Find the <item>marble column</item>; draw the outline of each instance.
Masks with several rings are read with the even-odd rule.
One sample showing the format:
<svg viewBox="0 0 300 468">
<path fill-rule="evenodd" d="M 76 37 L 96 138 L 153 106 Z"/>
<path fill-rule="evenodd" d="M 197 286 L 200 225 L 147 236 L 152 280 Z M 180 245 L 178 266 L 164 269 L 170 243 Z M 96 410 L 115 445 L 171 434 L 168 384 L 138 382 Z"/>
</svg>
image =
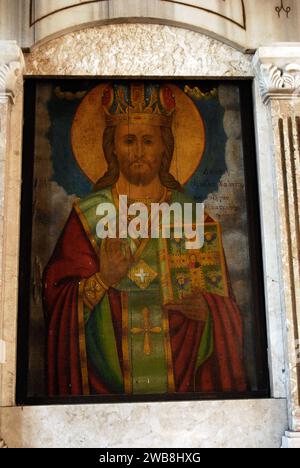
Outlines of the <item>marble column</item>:
<svg viewBox="0 0 300 468">
<path fill-rule="evenodd" d="M 269 125 L 269 131 L 272 136 L 272 144 L 269 150 L 272 152 L 273 164 L 274 195 L 276 199 L 278 226 L 273 226 L 277 230 L 277 252 L 281 265 L 280 289 L 281 293 L 281 304 L 285 342 L 285 371 L 288 398 L 289 430 L 283 438 L 283 447 L 288 448 L 300 447 L 300 352 L 299 348 L 300 328 L 300 162 L 300 43 L 280 44 L 269 47 L 262 47 L 258 49 L 254 58 L 254 65 L 263 103 L 268 107 Z"/>
<path fill-rule="evenodd" d="M 23 80 L 24 60 L 21 50 L 14 41 L 0 41 L 0 407 L 13 405 L 15 396 L 16 330 L 17 310 L 18 270 L 19 218 L 20 196 L 22 140 L 23 106 Z M 0 447 L 5 444 L 1 440 Z M 1 427 L 0 429 L 0 441 L 1 439 Z"/>
</svg>

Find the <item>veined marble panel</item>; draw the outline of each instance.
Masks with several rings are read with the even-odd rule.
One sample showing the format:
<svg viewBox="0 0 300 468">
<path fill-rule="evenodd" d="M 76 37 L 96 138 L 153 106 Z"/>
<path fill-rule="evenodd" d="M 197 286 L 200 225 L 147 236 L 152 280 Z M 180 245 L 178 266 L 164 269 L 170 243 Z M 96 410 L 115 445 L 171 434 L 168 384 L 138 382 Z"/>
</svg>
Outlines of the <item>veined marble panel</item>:
<svg viewBox="0 0 300 468">
<path fill-rule="evenodd" d="M 101 26 L 70 33 L 39 46 L 26 56 L 26 74 L 30 75 L 123 76 L 158 76 L 237 77 L 253 77 L 253 70 L 250 55 L 246 55 L 229 46 L 207 36 L 183 29 L 175 27 L 147 24 L 122 24 L 118 25 Z"/>
<path fill-rule="evenodd" d="M 90 405 L 82 406 L 63 406 L 2 409 L 2 436 L 9 448 L 65 448 L 131 448 L 174 448 L 178 447 L 197 448 L 280 448 L 282 436 L 287 428 L 286 400 L 254 400 L 252 401 L 231 401 L 167 403 Z"/>
</svg>

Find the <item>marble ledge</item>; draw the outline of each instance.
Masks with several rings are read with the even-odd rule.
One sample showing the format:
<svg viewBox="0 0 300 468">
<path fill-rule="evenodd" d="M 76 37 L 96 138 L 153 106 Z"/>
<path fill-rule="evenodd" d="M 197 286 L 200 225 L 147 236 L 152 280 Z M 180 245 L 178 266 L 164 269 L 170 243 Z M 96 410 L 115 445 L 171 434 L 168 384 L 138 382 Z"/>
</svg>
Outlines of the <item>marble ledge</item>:
<svg viewBox="0 0 300 468">
<path fill-rule="evenodd" d="M 282 448 L 295 448 L 300 449 L 300 432 L 291 432 L 287 431 L 285 434 L 285 435 L 282 440 Z"/>
<path fill-rule="evenodd" d="M 223 448 L 280 448 L 283 436 L 288 427 L 286 400 L 264 400 L 212 401 L 174 403 L 150 403 L 61 406 L 11 408 L 1 408 L 2 426 L 1 436 L 10 448 L 18 448 L 61 448 L 65 447 L 92 448 L 152 447 L 163 448 L 169 447 L 198 448 L 216 447 Z"/>
</svg>

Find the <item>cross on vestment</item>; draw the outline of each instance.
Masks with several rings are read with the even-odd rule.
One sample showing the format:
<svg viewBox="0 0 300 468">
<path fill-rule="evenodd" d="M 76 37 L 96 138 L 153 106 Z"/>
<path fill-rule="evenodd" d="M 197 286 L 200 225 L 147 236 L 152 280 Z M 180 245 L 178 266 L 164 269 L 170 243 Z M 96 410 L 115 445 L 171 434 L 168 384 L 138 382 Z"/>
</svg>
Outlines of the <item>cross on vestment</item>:
<svg viewBox="0 0 300 468">
<path fill-rule="evenodd" d="M 145 281 L 145 280 L 149 275 L 148 273 L 143 270 L 145 269 L 140 269 L 138 273 L 135 274 L 135 277 L 139 278 L 143 284 Z"/>
<path fill-rule="evenodd" d="M 150 316 L 150 312 L 148 308 L 147 307 L 143 309 L 144 328 L 133 328 L 131 331 L 132 334 L 136 335 L 144 333 L 144 354 L 149 356 L 149 354 L 150 356 L 152 351 L 151 340 L 151 334 L 160 334 L 162 330 L 160 327 L 151 327 Z"/>
<path fill-rule="evenodd" d="M 145 261 L 141 260 L 139 262 L 132 267 L 128 273 L 128 275 L 129 279 L 135 283 L 140 289 L 145 290 L 149 287 L 152 282 L 157 278 L 158 274 L 158 273 L 151 268 Z"/>
</svg>

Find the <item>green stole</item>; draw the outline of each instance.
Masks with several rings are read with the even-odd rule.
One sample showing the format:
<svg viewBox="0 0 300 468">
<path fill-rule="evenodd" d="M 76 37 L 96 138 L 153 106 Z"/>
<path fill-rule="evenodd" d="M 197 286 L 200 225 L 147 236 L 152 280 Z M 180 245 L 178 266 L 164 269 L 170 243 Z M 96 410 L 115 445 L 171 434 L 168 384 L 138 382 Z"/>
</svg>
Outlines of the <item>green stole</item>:
<svg viewBox="0 0 300 468">
<path fill-rule="evenodd" d="M 126 299 L 126 307 L 122 310 L 123 330 L 127 334 L 123 339 L 123 359 L 128 368 L 127 372 L 121 369 L 118 354 L 109 300 L 106 294 L 100 303 L 91 311 L 85 307 L 85 322 L 86 342 L 88 359 L 106 386 L 115 394 L 125 393 L 140 394 L 159 394 L 175 392 L 174 382 L 170 373 L 170 367 L 172 359 L 169 340 L 168 319 L 164 314 L 162 305 L 173 298 L 179 299 L 182 286 L 177 280 L 178 274 L 182 275 L 182 268 L 178 269 L 167 259 L 174 257 L 174 246 L 170 240 L 156 239 L 149 239 L 145 248 L 129 275 L 120 282 L 115 288 L 121 292 L 122 297 Z M 101 241 L 96 234 L 96 228 L 99 218 L 96 214 L 97 206 L 101 203 L 114 203 L 111 189 L 104 189 L 77 202 L 75 208 L 89 238 L 97 253 L 100 251 Z M 211 319 L 208 317 L 200 344 L 195 372 L 206 361 L 213 351 L 213 336 Z M 187 203 L 193 202 L 183 194 L 174 191 L 171 202 Z M 134 256 L 137 248 L 135 242 L 127 238 Z M 149 278 L 152 280 L 148 286 Z"/>
</svg>

